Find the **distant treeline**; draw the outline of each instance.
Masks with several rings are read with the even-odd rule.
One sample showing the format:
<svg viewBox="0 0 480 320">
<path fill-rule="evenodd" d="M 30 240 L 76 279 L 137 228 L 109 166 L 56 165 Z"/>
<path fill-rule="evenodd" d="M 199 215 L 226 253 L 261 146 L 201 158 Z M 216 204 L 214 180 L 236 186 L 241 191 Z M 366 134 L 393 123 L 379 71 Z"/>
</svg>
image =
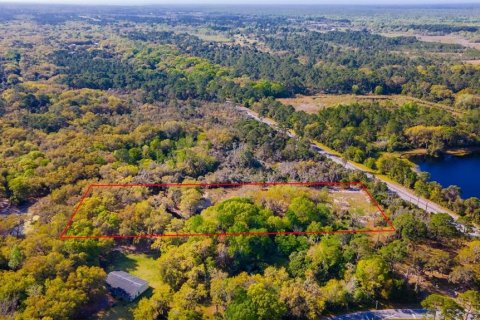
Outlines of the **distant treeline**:
<svg viewBox="0 0 480 320">
<path fill-rule="evenodd" d="M 411 25 L 407 25 L 408 29 L 418 30 L 428 32 L 441 33 L 445 33 L 445 34 L 449 33 L 460 32 L 464 31 L 465 32 L 475 32 L 479 30 L 479 28 L 475 26 L 460 26 L 456 25 L 438 24 L 409 24 Z"/>
<path fill-rule="evenodd" d="M 441 101 L 448 104 L 453 103 L 453 93 L 469 88 L 475 91 L 480 79 L 480 71 L 473 66 L 466 65 L 453 68 L 443 62 L 423 55 L 410 57 L 399 53 L 406 50 L 453 52 L 464 50 L 461 46 L 420 42 L 413 37 L 389 38 L 365 32 L 341 32 L 335 31 L 326 33 L 310 32 L 303 34 L 284 34 L 280 36 L 266 35 L 258 38 L 272 51 L 261 50 L 256 46 L 246 46 L 204 41 L 192 35 L 169 32 L 135 32 L 128 33 L 129 39 L 175 45 L 180 52 L 206 59 L 212 63 L 228 67 L 231 76 L 238 77 L 245 75 L 253 79 L 264 79 L 281 83 L 285 88 L 286 94 L 341 93 L 375 93 L 379 94 L 404 93 L 433 101 Z"/>
</svg>

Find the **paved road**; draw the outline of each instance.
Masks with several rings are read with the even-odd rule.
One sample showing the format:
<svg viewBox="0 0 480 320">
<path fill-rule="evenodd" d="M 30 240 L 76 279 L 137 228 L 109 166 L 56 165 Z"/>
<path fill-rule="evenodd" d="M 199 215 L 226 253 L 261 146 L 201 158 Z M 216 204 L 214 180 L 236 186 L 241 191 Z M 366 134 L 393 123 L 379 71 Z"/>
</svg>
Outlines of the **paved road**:
<svg viewBox="0 0 480 320">
<path fill-rule="evenodd" d="M 428 313 L 427 309 L 386 309 L 382 310 L 373 310 L 357 312 L 341 315 L 333 316 L 326 319 L 333 320 L 370 320 L 405 319 L 411 320 L 412 319 L 425 319 L 432 320 L 434 319 L 433 314 Z M 474 315 L 469 315 L 467 320 L 475 320 Z M 435 319 L 440 319 L 441 314 L 437 311 Z"/>
<path fill-rule="evenodd" d="M 373 320 L 396 319 L 427 319 L 427 310 L 423 309 L 387 309 L 383 310 L 375 310 L 359 312 L 352 313 L 328 318 L 328 319 L 333 320 Z"/>
<path fill-rule="evenodd" d="M 324 149 L 315 144 L 311 143 L 311 148 L 338 164 L 348 169 L 364 172 L 367 177 L 381 181 L 386 184 L 389 190 L 397 194 L 400 198 L 417 206 L 423 209 L 429 213 L 448 213 L 454 220 L 458 220 L 458 215 L 445 208 L 422 197 L 417 196 L 413 191 L 368 172 L 355 164 Z M 264 123 L 277 130 L 279 130 L 277 123 L 271 119 L 261 117 L 255 112 L 243 106 L 237 106 L 237 108 L 248 116 L 260 122 Z M 475 237 L 479 237 L 480 235 L 478 228 L 476 228 L 468 235 Z M 286 134 L 290 137 L 294 138 L 297 136 L 293 133 L 287 130 Z M 461 225 L 457 223 L 457 227 L 461 232 L 465 232 L 465 228 Z"/>
</svg>

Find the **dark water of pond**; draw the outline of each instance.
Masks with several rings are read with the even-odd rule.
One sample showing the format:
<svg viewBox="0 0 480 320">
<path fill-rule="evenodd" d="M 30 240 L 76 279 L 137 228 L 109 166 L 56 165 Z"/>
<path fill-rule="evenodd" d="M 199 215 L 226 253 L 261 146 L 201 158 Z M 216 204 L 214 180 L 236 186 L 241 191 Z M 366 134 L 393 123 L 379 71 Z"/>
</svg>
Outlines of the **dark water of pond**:
<svg viewBox="0 0 480 320">
<path fill-rule="evenodd" d="M 476 197 L 480 199 L 480 154 L 472 154 L 474 155 L 462 156 L 453 156 L 449 155 L 439 158 L 435 158 L 417 157 L 412 159 L 418 166 L 421 171 L 428 172 L 431 176 L 431 180 L 439 182 L 443 187 L 447 187 L 450 185 L 456 185 L 460 187 L 462 191 L 462 198 Z"/>
</svg>

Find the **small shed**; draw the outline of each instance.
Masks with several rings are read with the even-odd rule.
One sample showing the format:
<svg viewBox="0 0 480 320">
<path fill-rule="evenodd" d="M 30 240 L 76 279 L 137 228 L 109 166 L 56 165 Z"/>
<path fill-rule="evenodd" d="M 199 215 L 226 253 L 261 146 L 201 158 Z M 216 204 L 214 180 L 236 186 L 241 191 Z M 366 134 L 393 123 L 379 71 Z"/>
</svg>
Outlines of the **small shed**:
<svg viewBox="0 0 480 320">
<path fill-rule="evenodd" d="M 113 294 L 123 299 L 130 301 L 134 300 L 149 288 L 148 282 L 123 271 L 112 271 L 107 276 L 106 282 L 110 288 Z"/>
</svg>

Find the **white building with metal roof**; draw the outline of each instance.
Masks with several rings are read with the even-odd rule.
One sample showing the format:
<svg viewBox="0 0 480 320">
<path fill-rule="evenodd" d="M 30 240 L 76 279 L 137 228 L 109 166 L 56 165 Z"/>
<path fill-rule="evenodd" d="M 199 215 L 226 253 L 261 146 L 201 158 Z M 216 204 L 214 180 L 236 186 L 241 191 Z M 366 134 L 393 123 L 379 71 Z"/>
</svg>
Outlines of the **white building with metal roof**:
<svg viewBox="0 0 480 320">
<path fill-rule="evenodd" d="M 107 276 L 106 282 L 110 288 L 113 294 L 127 300 L 132 301 L 134 300 L 149 288 L 148 282 L 123 271 L 112 271 Z"/>
</svg>

